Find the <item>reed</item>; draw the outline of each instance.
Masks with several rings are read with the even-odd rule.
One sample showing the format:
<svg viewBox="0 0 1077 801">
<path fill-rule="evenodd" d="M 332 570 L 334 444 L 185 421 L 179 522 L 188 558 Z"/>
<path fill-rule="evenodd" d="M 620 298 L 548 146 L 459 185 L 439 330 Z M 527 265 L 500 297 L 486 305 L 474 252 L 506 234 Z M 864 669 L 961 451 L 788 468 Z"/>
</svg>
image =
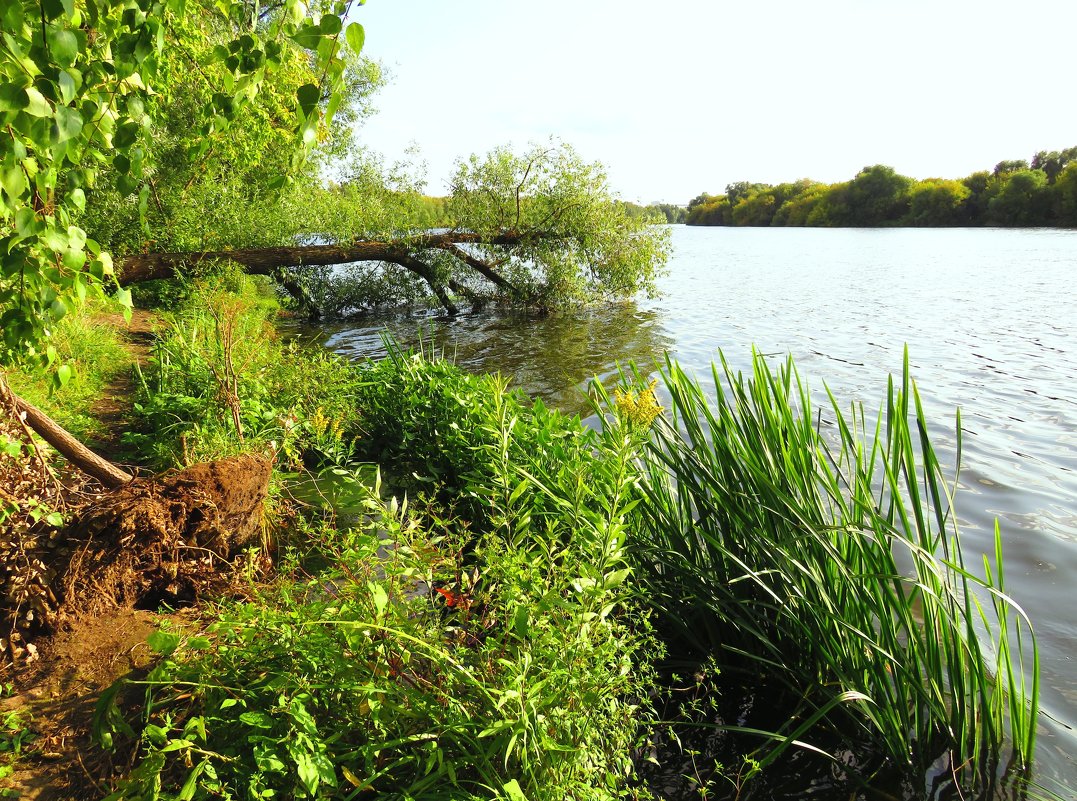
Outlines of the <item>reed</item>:
<svg viewBox="0 0 1077 801">
<path fill-rule="evenodd" d="M 905 769 L 929 772 L 947 754 L 949 775 L 960 788 L 979 791 L 993 784 L 1004 748 L 1012 748 L 1010 767 L 1026 768 L 1032 760 L 1038 699 L 1038 664 L 1032 627 L 1022 610 L 1004 592 L 1001 536 L 996 526 L 993 559 L 985 555 L 983 577 L 966 567 L 953 506 L 957 477 L 948 480 L 929 438 L 927 423 L 906 357 L 900 384 L 890 379 L 885 406 L 872 425 L 859 404 L 845 414 L 829 391 L 825 415 L 834 419 L 827 430 L 791 360 L 774 372 L 757 353 L 750 378 L 734 372 L 724 360 L 713 368 L 713 393 L 709 395 L 669 357 L 661 376 L 670 413 L 656 420 L 643 464 L 645 502 L 638 506 L 644 532 L 637 544 L 638 575 L 676 652 L 709 655 L 785 686 L 790 720 L 768 743 L 788 746 L 802 721 L 825 714 L 841 743 L 862 755 L 866 749 Z M 957 417 L 957 463 L 960 467 L 961 425 Z"/>
</svg>

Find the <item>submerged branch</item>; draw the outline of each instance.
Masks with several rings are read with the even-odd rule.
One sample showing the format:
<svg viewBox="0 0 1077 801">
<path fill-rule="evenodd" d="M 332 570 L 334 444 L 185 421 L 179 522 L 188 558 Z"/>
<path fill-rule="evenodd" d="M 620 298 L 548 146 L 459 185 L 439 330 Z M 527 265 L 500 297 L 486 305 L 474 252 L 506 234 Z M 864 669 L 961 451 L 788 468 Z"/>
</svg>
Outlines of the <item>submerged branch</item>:
<svg viewBox="0 0 1077 801">
<path fill-rule="evenodd" d="M 454 244 L 443 247 L 444 249 L 476 271 L 489 281 L 518 298 L 523 294 L 517 287 L 508 281 L 495 270 L 493 266 L 471 255 L 458 246 Z"/>
</svg>

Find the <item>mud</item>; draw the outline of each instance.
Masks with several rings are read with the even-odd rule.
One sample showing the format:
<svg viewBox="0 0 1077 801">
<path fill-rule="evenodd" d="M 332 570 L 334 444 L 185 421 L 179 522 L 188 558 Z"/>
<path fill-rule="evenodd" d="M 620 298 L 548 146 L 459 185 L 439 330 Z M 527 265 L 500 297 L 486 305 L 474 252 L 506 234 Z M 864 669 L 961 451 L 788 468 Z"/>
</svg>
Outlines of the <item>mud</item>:
<svg viewBox="0 0 1077 801">
<path fill-rule="evenodd" d="M 125 608 L 67 623 L 62 631 L 39 642 L 38 659 L 16 671 L 12 679 L 13 694 L 0 701 L 0 714 L 16 712 L 32 734 L 13 774 L 0 782 L 0 788 L 21 798 L 48 801 L 103 798 L 111 788 L 113 778 L 127 766 L 112 762 L 112 757 L 92 743 L 92 721 L 98 695 L 118 678 L 142 676 L 156 659 L 145 639 L 165 622 L 173 630 L 193 630 L 199 625 L 193 609 L 167 615 Z"/>
<path fill-rule="evenodd" d="M 145 640 L 167 618 L 174 629 L 197 629 L 197 615 L 190 608 L 162 615 L 149 610 L 192 606 L 206 596 L 235 595 L 241 591 L 237 565 L 245 562 L 244 551 L 261 546 L 263 513 L 271 470 L 271 460 L 259 455 L 241 455 L 134 482 L 118 490 L 97 495 L 74 514 L 71 525 L 62 530 L 45 531 L 24 537 L 25 564 L 43 568 L 22 578 L 39 585 L 35 604 L 13 603 L 12 596 L 0 596 L 0 606 L 10 651 L 0 673 L 10 695 L 0 701 L 0 716 L 15 712 L 32 733 L 14 774 L 0 781 L 0 790 L 17 792 L 21 798 L 42 800 L 100 798 L 107 794 L 113 777 L 130 766 L 116 764 L 91 742 L 91 722 L 98 695 L 118 678 L 140 676 L 155 659 Z"/>
<path fill-rule="evenodd" d="M 263 512 L 271 470 L 269 458 L 248 454 L 193 466 L 178 472 L 137 480 L 104 496 L 78 513 L 69 532 L 66 563 L 58 571 L 65 577 L 61 615 L 79 617 L 122 606 L 155 608 L 163 603 L 173 606 L 192 604 L 206 592 L 220 589 L 220 581 L 230 582 L 231 559 L 246 548 L 261 545 Z"/>
</svg>

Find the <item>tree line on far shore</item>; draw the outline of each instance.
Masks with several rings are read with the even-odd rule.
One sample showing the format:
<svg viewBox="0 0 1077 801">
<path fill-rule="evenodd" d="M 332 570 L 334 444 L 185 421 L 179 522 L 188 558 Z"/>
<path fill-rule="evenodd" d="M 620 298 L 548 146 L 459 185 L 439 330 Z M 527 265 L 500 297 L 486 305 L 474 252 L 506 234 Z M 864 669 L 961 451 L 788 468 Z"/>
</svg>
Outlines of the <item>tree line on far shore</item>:
<svg viewBox="0 0 1077 801">
<path fill-rule="evenodd" d="M 890 226 L 931 227 L 962 226 L 1038 227 L 1077 227 L 1077 146 L 1063 151 L 1039 151 L 1030 162 L 1022 160 L 1000 161 L 992 171 L 980 171 L 961 179 L 928 178 L 920 181 L 900 174 L 885 164 L 865 167 L 850 181 L 826 184 L 807 179 L 776 185 L 743 181 L 728 185 L 723 195 L 700 194 L 689 202 L 686 220 L 688 225 L 851 227 Z"/>
<path fill-rule="evenodd" d="M 413 198 L 411 206 L 412 221 L 416 226 L 429 229 L 451 226 L 451 218 L 449 212 L 449 198 L 437 196 L 417 196 Z M 665 223 L 672 224 L 685 223 L 687 219 L 687 209 L 683 206 L 658 202 L 642 205 L 626 201 L 617 202 L 625 211 L 629 219 L 646 218 L 656 223 Z"/>
</svg>

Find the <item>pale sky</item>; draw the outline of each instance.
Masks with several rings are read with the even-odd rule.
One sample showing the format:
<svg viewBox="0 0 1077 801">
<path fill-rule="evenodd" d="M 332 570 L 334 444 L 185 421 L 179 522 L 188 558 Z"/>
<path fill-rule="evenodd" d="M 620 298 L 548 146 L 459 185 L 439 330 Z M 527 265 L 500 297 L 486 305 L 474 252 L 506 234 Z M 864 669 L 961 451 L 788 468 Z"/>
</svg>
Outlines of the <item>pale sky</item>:
<svg viewBox="0 0 1077 801">
<path fill-rule="evenodd" d="M 611 188 L 626 200 L 684 203 L 701 192 L 720 193 L 731 182 L 744 180 L 774 183 L 808 177 L 827 182 L 851 179 L 863 166 L 882 163 L 912 177 L 958 178 L 1006 159 L 1031 159 L 1035 152 L 1077 146 L 1077 111 L 1073 38 L 1077 31 L 1077 0 L 779 0 L 727 2 L 723 0 L 369 0 L 350 15 L 366 27 L 366 54 L 390 67 L 392 81 L 374 100 L 379 112 L 361 131 L 361 141 L 394 162 L 414 143 L 429 166 L 427 192 L 444 195 L 454 160 L 506 144 L 520 149 L 554 135 L 608 168 Z"/>
</svg>

